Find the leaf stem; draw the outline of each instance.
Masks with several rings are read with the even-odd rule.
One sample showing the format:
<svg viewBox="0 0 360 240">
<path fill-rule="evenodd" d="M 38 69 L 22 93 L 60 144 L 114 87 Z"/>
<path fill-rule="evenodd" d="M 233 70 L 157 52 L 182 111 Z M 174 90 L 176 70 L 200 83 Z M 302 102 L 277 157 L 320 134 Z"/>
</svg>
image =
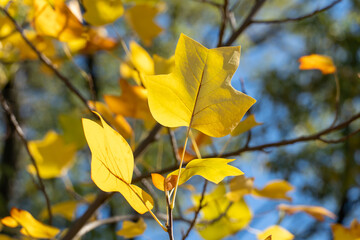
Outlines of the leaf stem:
<svg viewBox="0 0 360 240">
<path fill-rule="evenodd" d="M 200 152 L 200 151 L 197 144 L 195 139 L 193 135 L 191 129 L 189 133 L 193 147 L 194 150 L 198 159 L 201 159 L 202 158 Z"/>
</svg>

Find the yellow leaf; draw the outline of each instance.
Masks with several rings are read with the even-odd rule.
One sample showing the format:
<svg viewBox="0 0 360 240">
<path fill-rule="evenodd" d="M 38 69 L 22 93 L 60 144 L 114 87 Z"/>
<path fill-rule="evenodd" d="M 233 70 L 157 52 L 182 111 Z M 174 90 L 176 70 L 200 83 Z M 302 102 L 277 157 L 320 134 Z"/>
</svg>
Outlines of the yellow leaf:
<svg viewBox="0 0 360 240">
<path fill-rule="evenodd" d="M 17 221 L 12 217 L 10 216 L 6 216 L 8 217 L 5 217 L 1 219 L 1 223 L 6 226 L 11 228 L 15 228 L 19 225 Z"/>
<path fill-rule="evenodd" d="M 34 0 L 34 14 L 33 25 L 36 31 L 39 35 L 48 36 L 52 37 L 64 42 L 75 39 L 81 37 L 84 32 L 83 26 L 80 22 L 76 17 L 66 5 L 64 0 L 54 0 L 53 6 L 49 4 L 49 1 L 45 0 Z"/>
<path fill-rule="evenodd" d="M 117 230 L 117 235 L 121 236 L 125 238 L 133 238 L 137 236 L 141 235 L 145 232 L 146 228 L 146 224 L 142 217 L 137 222 L 125 221 L 123 223 L 122 229 L 118 231 Z"/>
<path fill-rule="evenodd" d="M 249 208 L 244 200 L 239 201 L 235 203 L 231 203 L 225 196 L 226 190 L 224 184 L 220 184 L 209 194 L 205 195 L 203 203 L 205 207 L 201 211 L 202 218 L 199 222 L 207 222 L 209 223 L 197 224 L 198 230 L 200 234 L 204 239 L 215 240 L 222 239 L 230 235 L 234 234 L 247 226 L 250 222 L 252 218 L 252 214 Z M 199 203 L 200 195 L 194 198 L 195 203 L 198 204 Z M 222 215 L 226 212 L 225 216 Z M 216 219 L 218 221 L 212 221 Z M 220 215 L 222 217 L 219 219 Z"/>
<path fill-rule="evenodd" d="M 60 177 L 65 174 L 72 164 L 76 151 L 76 146 L 73 144 L 66 144 L 62 136 L 53 131 L 49 131 L 46 135 L 43 140 L 29 141 L 28 145 L 29 149 L 37 164 L 41 177 L 46 179 L 51 178 Z M 35 167 L 32 165 L 28 165 L 28 170 L 30 173 L 35 174 Z"/>
<path fill-rule="evenodd" d="M 86 11 L 83 16 L 86 21 L 92 25 L 97 26 L 99 26 L 111 23 L 115 21 L 121 16 L 123 15 L 124 10 L 123 5 L 121 0 L 95 0 L 97 1 L 89 0 L 83 0 L 82 2 Z"/>
<path fill-rule="evenodd" d="M 38 221 L 28 212 L 27 211 L 15 208 L 12 208 L 10 212 L 11 217 L 12 217 L 23 227 L 20 232 L 26 236 L 28 236 L 34 238 L 54 238 L 60 231 L 60 230 L 54 227 L 47 225 L 44 224 Z"/>
<path fill-rule="evenodd" d="M 146 76 L 146 83 L 149 95 L 149 106 L 152 114 L 157 121 L 161 124 L 168 127 L 190 126 L 212 137 L 221 137 L 230 133 L 241 119 L 246 112 L 256 101 L 252 98 L 232 88 L 230 81 L 232 76 L 238 67 L 240 56 L 240 47 L 225 47 L 213 49 L 208 49 L 195 41 L 182 34 L 177 45 L 175 55 L 175 68 L 173 72 L 167 75 Z"/>
<path fill-rule="evenodd" d="M 99 113 L 93 112 L 98 115 L 101 121 L 101 125 L 89 119 L 83 119 L 83 125 L 85 136 L 92 154 L 91 169 L 91 175 L 94 182 L 100 189 L 106 192 L 111 192 L 116 191 L 120 192 L 132 207 L 138 212 L 142 214 L 152 209 L 153 207 L 153 199 L 147 193 L 137 186 L 131 184 L 132 177 L 134 166 L 134 159 L 132 151 L 126 140 L 106 123 Z"/>
<path fill-rule="evenodd" d="M 360 225 L 359 223 L 355 218 L 350 225 L 349 229 L 340 224 L 334 224 L 331 226 L 334 240 L 359 240 L 360 238 Z"/>
<path fill-rule="evenodd" d="M 316 220 L 320 221 L 324 221 L 326 216 L 330 218 L 335 219 L 336 216 L 333 213 L 326 209 L 322 207 L 318 206 L 310 206 L 300 205 L 292 206 L 284 204 L 280 204 L 278 207 L 279 210 L 284 212 L 290 215 L 300 212 L 304 212 L 315 218 Z"/>
<path fill-rule="evenodd" d="M 240 122 L 237 126 L 231 133 L 232 136 L 237 136 L 243 133 L 248 131 L 253 128 L 257 126 L 262 125 L 262 123 L 260 123 L 255 120 L 255 116 L 252 114 L 244 120 Z"/>
<path fill-rule="evenodd" d="M 1 24 L 0 25 L 0 38 L 4 38 L 4 37 L 8 36 L 15 31 L 15 27 L 13 23 L 11 21 L 7 16 L 0 16 L 0 20 Z"/>
<path fill-rule="evenodd" d="M 59 122 L 63 131 L 63 139 L 64 139 L 66 143 L 71 143 L 75 145 L 76 145 L 77 149 L 79 149 L 85 146 L 86 142 L 84 134 L 82 130 L 82 125 L 81 120 L 80 113 L 76 111 L 75 111 L 65 114 L 61 114 L 59 117 Z"/>
<path fill-rule="evenodd" d="M 181 171 L 181 175 L 179 181 L 179 185 L 183 184 L 190 179 L 193 175 L 199 175 L 203 177 L 208 180 L 217 184 L 222 181 L 225 177 L 230 176 L 236 176 L 241 175 L 244 173 L 237 168 L 226 164 L 235 160 L 233 159 L 210 158 L 206 159 L 195 159 L 190 161 L 186 166 L 186 168 Z M 168 175 L 178 175 L 178 169 Z"/>
<path fill-rule="evenodd" d="M 11 238 L 11 237 L 4 234 L 0 234 L 0 240 L 17 240 L 13 238 Z"/>
<path fill-rule="evenodd" d="M 253 191 L 254 178 L 248 178 L 243 175 L 241 176 L 237 176 L 232 179 L 231 180 L 229 185 L 230 187 L 230 193 L 229 191 L 226 195 L 229 200 L 233 202 L 236 202 L 240 200 L 244 195 L 249 194 Z"/>
<path fill-rule="evenodd" d="M 151 175 L 153 184 L 155 187 L 162 191 L 164 191 L 165 188 L 164 185 L 165 178 L 161 175 L 156 173 L 152 173 Z"/>
<path fill-rule="evenodd" d="M 162 57 L 155 54 L 153 55 L 154 69 L 154 74 L 158 74 L 156 75 L 163 74 L 168 74 L 172 72 L 174 68 L 175 60 L 174 56 L 173 56 L 168 59 Z"/>
<path fill-rule="evenodd" d="M 103 103 L 97 101 L 97 102 L 90 101 L 88 102 L 91 107 L 96 109 L 96 111 L 102 115 L 106 121 L 110 123 L 125 139 L 129 138 L 133 135 L 133 131 L 130 125 L 123 116 L 122 116 L 117 113 L 116 117 L 113 117 L 113 114 L 109 107 L 107 106 Z"/>
<path fill-rule="evenodd" d="M 267 184 L 263 189 L 259 189 L 255 188 L 254 189 L 252 193 L 255 196 L 273 199 L 282 199 L 290 201 L 292 200 L 291 197 L 287 196 L 288 192 L 294 189 L 294 188 L 291 184 L 284 180 L 276 180 Z"/>
<path fill-rule="evenodd" d="M 278 240 L 290 240 L 294 239 L 294 235 L 285 229 L 280 226 L 276 225 L 273 225 L 265 230 L 261 233 L 257 235 L 257 238 L 260 240 L 266 239 L 267 237 L 271 235 L 271 239 Z"/>
<path fill-rule="evenodd" d="M 130 117 L 134 118 L 141 119 L 148 121 L 153 121 L 153 119 L 148 106 L 147 94 L 147 90 L 140 86 L 132 86 L 125 80 L 121 79 L 119 82 L 122 91 L 122 95 L 120 97 L 111 95 L 104 95 L 104 99 L 107 104 L 109 108 L 113 113 L 122 115 L 126 117 Z"/>
<path fill-rule="evenodd" d="M 144 44 L 148 46 L 152 44 L 153 38 L 157 37 L 161 33 L 163 29 L 157 25 L 154 21 L 154 19 L 159 12 L 160 9 L 158 7 L 147 4 L 138 4 L 126 10 L 125 17 L 128 23 L 136 33 Z"/>
<path fill-rule="evenodd" d="M 51 208 L 52 213 L 55 217 L 55 215 L 60 216 L 70 221 L 74 220 L 76 208 L 78 203 L 77 201 L 65 201 L 52 205 Z M 40 213 L 40 217 L 43 219 L 48 218 L 48 213 L 47 209 L 45 209 Z"/>
<path fill-rule="evenodd" d="M 310 55 L 301 57 L 299 60 L 300 64 L 299 69 L 302 70 L 310 70 L 314 69 L 319 70 L 324 74 L 331 74 L 335 72 L 336 72 L 336 67 L 333 62 L 332 58 L 324 55 L 312 54 Z"/>
</svg>

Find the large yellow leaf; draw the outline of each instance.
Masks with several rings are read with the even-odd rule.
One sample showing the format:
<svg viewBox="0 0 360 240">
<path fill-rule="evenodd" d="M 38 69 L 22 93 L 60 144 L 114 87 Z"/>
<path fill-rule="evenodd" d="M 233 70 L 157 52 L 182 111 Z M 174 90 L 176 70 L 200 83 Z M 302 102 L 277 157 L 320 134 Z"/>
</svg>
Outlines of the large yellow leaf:
<svg viewBox="0 0 360 240">
<path fill-rule="evenodd" d="M 257 235 L 257 237 L 259 240 L 263 240 L 267 238 L 267 237 L 271 235 L 271 239 L 278 240 L 290 240 L 294 239 L 294 235 L 285 229 L 280 226 L 276 225 L 275 225 L 268 228 L 261 233 Z"/>
<path fill-rule="evenodd" d="M 244 120 L 239 123 L 236 127 L 231 133 L 232 136 L 237 136 L 243 133 L 248 131 L 253 128 L 257 126 L 262 125 L 262 123 L 260 123 L 255 120 L 255 116 L 252 114 Z"/>
<path fill-rule="evenodd" d="M 72 144 L 66 144 L 62 136 L 53 131 L 49 131 L 46 135 L 43 140 L 29 141 L 28 145 L 29 149 L 37 164 L 41 177 L 46 179 L 51 178 L 60 177 L 65 174 L 72 164 L 76 151 L 76 145 Z M 35 172 L 35 168 L 32 164 L 28 166 L 28 171 L 34 174 Z"/>
<path fill-rule="evenodd" d="M 263 189 L 260 189 L 254 188 L 252 194 L 256 196 L 261 197 L 273 199 L 282 199 L 290 201 L 293 199 L 287 195 L 288 192 L 294 189 L 294 188 L 291 184 L 284 180 L 274 180 L 266 185 Z"/>
<path fill-rule="evenodd" d="M 168 127 L 190 126 L 210 136 L 217 137 L 221 137 L 227 135 L 234 129 L 248 109 L 255 103 L 254 99 L 232 88 L 230 81 L 239 64 L 240 56 L 240 47 L 225 47 L 213 49 L 208 49 L 197 42 L 182 34 L 177 45 L 175 55 L 175 68 L 173 72 L 167 75 L 146 76 L 146 83 L 149 95 L 149 104 L 151 112 L 156 120 L 161 124 Z"/>
<path fill-rule="evenodd" d="M 39 35 L 49 36 L 65 42 L 71 40 L 81 37 L 84 32 L 84 29 L 81 23 L 66 5 L 64 0 L 54 0 L 51 6 L 48 0 L 34 0 L 34 15 L 33 24 L 36 31 Z"/>
<path fill-rule="evenodd" d="M 145 45 L 151 45 L 153 38 L 157 37 L 161 33 L 163 29 L 157 25 L 154 21 L 154 19 L 160 10 L 158 7 L 152 5 L 146 4 L 138 4 L 126 10 L 125 17 L 128 23 L 136 33 Z"/>
<path fill-rule="evenodd" d="M 126 80 L 120 79 L 119 83 L 121 88 L 122 92 L 121 96 L 104 95 L 104 99 L 107 104 L 109 108 L 113 113 L 122 115 L 126 117 L 130 117 L 140 119 L 154 121 L 150 112 L 148 105 L 147 94 L 147 90 L 140 86 L 131 86 Z"/>
<path fill-rule="evenodd" d="M 12 208 L 10 212 L 11 217 L 20 225 L 23 227 L 20 231 L 23 234 L 30 237 L 35 238 L 54 238 L 60 231 L 60 230 L 54 227 L 47 225 L 44 224 L 38 221 L 28 212 L 27 211 L 15 208 Z"/>
<path fill-rule="evenodd" d="M 123 223 L 122 229 L 118 231 L 117 230 L 117 235 L 121 236 L 125 238 L 133 238 L 137 236 L 141 235 L 145 232 L 146 228 L 146 224 L 142 217 L 137 222 L 125 221 Z"/>
<path fill-rule="evenodd" d="M 360 238 L 360 225 L 359 223 L 355 218 L 351 223 L 349 228 L 342 226 L 344 225 L 338 224 L 334 224 L 331 226 L 333 234 L 334 240 L 359 240 Z"/>
<path fill-rule="evenodd" d="M 92 25 L 97 26 L 108 24 L 113 22 L 123 15 L 124 10 L 123 5 L 121 0 L 83 0 L 82 2 L 86 11 L 83 16 L 86 21 Z"/>
<path fill-rule="evenodd" d="M 217 184 L 222 181 L 225 177 L 230 176 L 236 176 L 241 175 L 244 173 L 237 168 L 227 164 L 228 163 L 234 161 L 234 159 L 212 158 L 206 159 L 197 159 L 191 160 L 181 172 L 181 175 L 179 181 L 179 185 L 183 184 L 190 179 L 193 175 L 199 175 L 203 177 L 208 180 Z M 178 175 L 178 170 L 176 170 L 168 175 Z"/>
<path fill-rule="evenodd" d="M 335 217 L 334 213 L 333 213 L 326 209 L 322 207 L 318 206 L 314 206 L 298 205 L 292 206 L 284 204 L 280 204 L 278 207 L 279 210 L 284 212 L 290 215 L 300 212 L 304 212 L 308 214 L 314 218 L 319 221 L 324 221 L 326 216 L 330 218 L 335 219 L 336 215 Z"/>
<path fill-rule="evenodd" d="M 86 138 L 92 154 L 91 169 L 91 177 L 95 184 L 102 190 L 106 192 L 112 192 L 116 191 L 120 192 L 132 207 L 138 212 L 142 214 L 153 208 L 153 199 L 147 193 L 137 186 L 131 184 L 132 177 L 134 166 L 134 160 L 132 151 L 125 139 L 107 124 L 99 114 L 95 112 L 101 120 L 101 124 L 95 123 L 97 122 L 87 119 L 83 119 L 83 126 Z"/>
<path fill-rule="evenodd" d="M 311 54 L 311 55 L 301 57 L 299 60 L 300 64 L 299 69 L 302 70 L 310 70 L 314 69 L 319 70 L 324 74 L 330 74 L 336 72 L 336 67 L 333 62 L 332 58 L 327 56 L 315 54 Z"/>
</svg>

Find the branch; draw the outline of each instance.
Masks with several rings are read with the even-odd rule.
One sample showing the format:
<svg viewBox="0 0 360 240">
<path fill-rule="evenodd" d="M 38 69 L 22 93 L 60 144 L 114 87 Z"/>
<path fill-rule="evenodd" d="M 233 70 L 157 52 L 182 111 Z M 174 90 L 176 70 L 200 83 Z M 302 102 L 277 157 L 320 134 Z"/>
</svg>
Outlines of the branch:
<svg viewBox="0 0 360 240">
<path fill-rule="evenodd" d="M 82 95 L 72 84 L 68 78 L 66 77 L 61 73 L 59 71 L 48 57 L 47 57 L 37 49 L 25 35 L 23 30 L 22 28 L 4 7 L 0 7 L 0 9 L 11 21 L 15 26 L 15 27 L 20 34 L 22 38 L 27 44 L 36 54 L 40 60 L 42 62 L 53 71 L 56 76 L 66 85 L 68 89 L 76 95 L 91 112 L 92 110 L 88 104 L 87 105 L 87 100 Z"/>
<path fill-rule="evenodd" d="M 224 2 L 222 8 L 220 9 L 221 11 L 222 19 L 219 32 L 219 37 L 217 47 L 220 47 L 222 44 L 223 39 L 225 31 L 227 19 L 228 19 L 228 9 L 227 11 L 228 5 L 228 0 L 224 0 Z"/>
<path fill-rule="evenodd" d="M 256 2 L 252 8 L 250 12 L 238 29 L 234 32 L 224 44 L 221 44 L 221 46 L 230 46 L 240 35 L 248 26 L 252 24 L 252 19 L 254 16 L 261 8 L 266 1 L 267 0 L 256 0 Z"/>
<path fill-rule="evenodd" d="M 313 12 L 306 15 L 294 18 L 289 18 L 274 20 L 252 20 L 252 23 L 259 24 L 277 24 L 289 22 L 300 21 L 314 16 L 331 8 L 342 1 L 343 0 L 335 0 L 330 4 L 323 8 L 316 10 Z"/>
<path fill-rule="evenodd" d="M 115 194 L 115 192 L 109 193 L 104 192 L 100 192 L 94 202 L 92 202 L 84 214 L 74 222 L 65 235 L 62 239 L 63 240 L 71 240 L 82 228 L 98 208 Z M 159 133 L 162 128 L 161 124 L 156 124 L 150 132 L 148 136 L 141 142 L 135 150 L 134 153 L 134 159 L 138 158 L 143 152 L 152 142 L 156 141 L 158 133 Z M 131 181 L 134 183 L 140 181 L 145 177 L 141 176 L 136 178 Z"/>
<path fill-rule="evenodd" d="M 24 146 L 27 152 L 30 157 L 31 162 L 34 166 L 38 182 L 38 186 L 40 190 L 43 194 L 45 199 L 49 217 L 49 222 L 51 226 L 52 223 L 52 215 L 50 201 L 43 182 L 41 177 L 40 176 L 39 170 L 37 164 L 30 151 L 28 147 L 28 143 L 26 139 L 22 129 L 19 124 L 9 105 L 1 92 L 0 93 L 0 101 L 3 108 L 9 117 L 11 123 L 14 127 L 16 132 Z"/>
<path fill-rule="evenodd" d="M 221 157 L 228 157 L 238 155 L 244 152 L 255 151 L 262 151 L 267 148 L 274 147 L 278 147 L 282 146 L 289 145 L 300 142 L 305 142 L 315 140 L 319 140 L 324 142 L 329 141 L 327 142 L 332 143 L 331 140 L 325 140 L 321 138 L 323 136 L 340 129 L 344 128 L 350 124 L 354 121 L 360 118 L 360 113 L 357 113 L 349 119 L 335 126 L 326 129 L 314 134 L 306 136 L 303 136 L 296 138 L 288 140 L 282 140 L 282 141 L 265 144 L 251 147 L 247 146 L 237 150 L 223 154 Z M 340 140 L 344 141 L 349 137 L 350 137 L 358 132 L 357 130 L 355 133 L 351 134 L 345 138 L 334 141 L 334 143 L 336 143 L 340 142 Z M 208 156 L 203 157 L 205 158 L 209 158 L 216 157 L 216 155 L 210 155 Z"/>
</svg>

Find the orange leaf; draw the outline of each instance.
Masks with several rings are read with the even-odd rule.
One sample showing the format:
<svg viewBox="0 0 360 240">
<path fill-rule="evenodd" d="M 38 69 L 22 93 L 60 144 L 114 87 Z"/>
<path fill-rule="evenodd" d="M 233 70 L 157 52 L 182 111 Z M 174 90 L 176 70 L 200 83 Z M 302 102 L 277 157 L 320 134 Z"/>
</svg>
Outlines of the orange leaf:
<svg viewBox="0 0 360 240">
<path fill-rule="evenodd" d="M 308 206 L 302 205 L 292 206 L 284 204 L 280 204 L 278 207 L 278 209 L 290 215 L 300 212 L 304 212 L 315 218 L 316 220 L 320 221 L 324 221 L 326 216 L 330 218 L 335 219 L 336 216 L 333 213 L 326 209 L 322 207 L 318 206 Z"/>
<path fill-rule="evenodd" d="M 164 184 L 165 178 L 161 175 L 156 173 L 152 173 L 151 175 L 153 184 L 155 187 L 162 191 L 164 191 L 165 187 L 164 189 Z"/>
<path fill-rule="evenodd" d="M 314 69 L 319 70 L 324 74 L 331 74 L 335 72 L 336 72 L 336 67 L 333 62 L 332 58 L 324 55 L 312 54 L 310 55 L 301 57 L 299 60 L 300 64 L 299 69 L 302 70 L 310 70 Z"/>
</svg>

